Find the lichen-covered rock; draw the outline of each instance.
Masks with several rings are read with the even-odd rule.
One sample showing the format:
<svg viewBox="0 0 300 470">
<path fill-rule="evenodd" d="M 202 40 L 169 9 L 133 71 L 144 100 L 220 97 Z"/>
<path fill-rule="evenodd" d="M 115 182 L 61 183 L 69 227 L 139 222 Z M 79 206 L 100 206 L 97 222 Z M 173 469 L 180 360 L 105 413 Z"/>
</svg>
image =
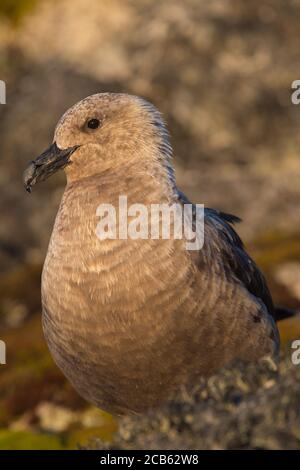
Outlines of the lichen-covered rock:
<svg viewBox="0 0 300 470">
<path fill-rule="evenodd" d="M 165 407 L 142 416 L 125 417 L 121 419 L 119 431 L 113 443 L 109 448 L 118 449 L 291 449 L 300 447 L 300 366 L 293 365 L 287 355 L 281 362 L 279 367 L 269 358 L 263 358 L 258 364 L 244 364 L 238 362 L 225 368 L 214 376 L 197 384 L 192 391 L 183 390 Z M 103 448 L 98 439 L 90 447 Z"/>
</svg>

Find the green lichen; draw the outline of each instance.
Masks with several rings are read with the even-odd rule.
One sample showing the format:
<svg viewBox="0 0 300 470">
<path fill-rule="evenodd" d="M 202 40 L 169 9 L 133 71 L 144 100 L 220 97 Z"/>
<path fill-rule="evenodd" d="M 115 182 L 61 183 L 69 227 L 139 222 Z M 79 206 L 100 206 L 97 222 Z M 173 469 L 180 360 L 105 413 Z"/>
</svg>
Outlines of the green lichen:
<svg viewBox="0 0 300 470">
<path fill-rule="evenodd" d="M 253 242 L 253 249 L 252 251 L 257 261 L 262 268 L 267 271 L 272 269 L 276 265 L 282 262 L 289 261 L 300 261 L 300 237 L 298 232 L 294 233 L 285 233 L 269 231 Z"/>
<path fill-rule="evenodd" d="M 0 450 L 61 450 L 65 448 L 63 445 L 59 436 L 54 435 L 50 434 L 42 434 L 30 432 L 20 431 L 14 431 L 4 429 L 0 431 Z"/>
<path fill-rule="evenodd" d="M 17 267 L 9 273 L 5 274 L 0 277 L 0 319 L 11 312 L 7 312 L 9 304 L 17 303 L 23 306 L 29 314 L 38 312 L 41 308 L 40 293 L 41 276 L 42 266 L 39 264 L 26 264 Z"/>
<path fill-rule="evenodd" d="M 3 17 L 7 19 L 12 23 L 16 24 L 20 22 L 21 19 L 33 9 L 40 0 L 1 0 L 0 7 L 0 17 Z"/>
<path fill-rule="evenodd" d="M 68 448 L 74 449 L 89 446 L 96 438 L 108 443 L 112 441 L 113 437 L 117 430 L 116 422 L 114 421 L 112 417 L 107 417 L 105 423 L 104 421 L 103 426 L 100 426 L 88 428 L 81 428 L 74 431 L 70 433 L 68 440 Z"/>
</svg>

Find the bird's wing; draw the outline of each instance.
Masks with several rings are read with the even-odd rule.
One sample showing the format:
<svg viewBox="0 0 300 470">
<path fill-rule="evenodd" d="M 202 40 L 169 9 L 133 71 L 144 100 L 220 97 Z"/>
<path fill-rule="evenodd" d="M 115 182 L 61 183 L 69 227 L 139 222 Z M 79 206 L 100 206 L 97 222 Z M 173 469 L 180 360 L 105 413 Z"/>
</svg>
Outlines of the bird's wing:
<svg viewBox="0 0 300 470">
<path fill-rule="evenodd" d="M 272 298 L 264 276 L 258 267 L 245 250 L 241 239 L 232 226 L 232 224 L 241 221 L 238 217 L 205 207 L 204 212 L 204 247 L 197 253 L 198 263 L 220 263 L 226 276 L 239 282 L 253 295 L 262 301 L 265 305 L 270 315 L 275 318 L 275 313 Z M 184 194 L 179 191 L 178 194 L 179 201 L 183 204 L 190 203 Z"/>
</svg>

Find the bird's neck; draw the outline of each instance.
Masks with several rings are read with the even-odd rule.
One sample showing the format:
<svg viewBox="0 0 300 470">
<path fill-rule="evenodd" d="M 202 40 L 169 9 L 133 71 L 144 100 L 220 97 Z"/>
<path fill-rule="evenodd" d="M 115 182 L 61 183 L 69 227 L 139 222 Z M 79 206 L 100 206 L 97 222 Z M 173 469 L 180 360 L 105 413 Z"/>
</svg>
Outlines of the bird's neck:
<svg viewBox="0 0 300 470">
<path fill-rule="evenodd" d="M 165 170 L 158 167 L 152 168 L 151 173 L 143 169 L 123 167 L 122 171 L 108 171 L 68 183 L 65 190 L 57 216 L 53 232 L 57 245 L 66 245 L 66 239 L 71 246 L 80 244 L 85 255 L 88 244 L 93 245 L 90 252 L 100 249 L 99 241 L 96 236 L 96 232 L 99 221 L 104 214 L 105 206 L 109 206 L 110 213 L 115 211 L 115 220 L 119 221 L 120 212 L 128 214 L 133 204 L 141 204 L 147 208 L 147 213 L 151 213 L 151 204 L 172 204 L 174 200 L 174 187 Z M 78 231 L 82 236 L 78 237 Z M 124 205 L 124 196 L 126 200 Z"/>
<path fill-rule="evenodd" d="M 86 204 L 90 201 L 98 201 L 98 203 L 107 203 L 114 204 L 120 196 L 126 196 L 131 204 L 137 203 L 147 205 L 157 203 L 172 203 L 174 197 L 175 185 L 166 167 L 157 162 L 150 165 L 146 162 L 142 164 L 137 164 L 133 162 L 118 167 L 97 172 L 91 176 L 86 177 L 75 180 L 69 180 L 66 188 L 65 195 L 72 194 L 77 194 L 79 200 Z"/>
</svg>

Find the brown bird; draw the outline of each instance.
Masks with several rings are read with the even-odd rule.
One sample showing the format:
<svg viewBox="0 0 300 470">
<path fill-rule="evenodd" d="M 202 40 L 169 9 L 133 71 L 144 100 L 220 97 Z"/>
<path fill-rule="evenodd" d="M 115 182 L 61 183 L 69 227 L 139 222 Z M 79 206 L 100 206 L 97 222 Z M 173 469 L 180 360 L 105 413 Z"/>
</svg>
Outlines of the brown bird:
<svg viewBox="0 0 300 470">
<path fill-rule="evenodd" d="M 120 194 L 128 196 L 128 204 L 139 203 L 148 208 L 153 204 L 184 204 L 189 202 L 176 187 L 171 157 L 172 152 L 166 128 L 161 115 L 154 106 L 140 98 L 124 94 L 105 93 L 90 96 L 76 104 L 63 115 L 56 127 L 53 145 L 26 168 L 24 179 L 27 190 L 60 168 L 65 168 L 67 184 L 56 219 L 42 275 L 43 328 L 48 345 L 55 361 L 79 393 L 90 402 L 113 413 L 139 412 L 163 402 L 176 388 L 210 374 L 236 357 L 246 361 L 255 361 L 261 356 L 278 352 L 279 340 L 272 300 L 263 275 L 245 251 L 239 237 L 231 226 L 238 218 L 209 208 L 205 209 L 203 248 L 195 251 L 186 250 L 186 239 L 150 239 L 112 239 L 100 240 L 96 233 L 99 220 L 96 208 L 102 203 L 118 208 Z"/>
</svg>

